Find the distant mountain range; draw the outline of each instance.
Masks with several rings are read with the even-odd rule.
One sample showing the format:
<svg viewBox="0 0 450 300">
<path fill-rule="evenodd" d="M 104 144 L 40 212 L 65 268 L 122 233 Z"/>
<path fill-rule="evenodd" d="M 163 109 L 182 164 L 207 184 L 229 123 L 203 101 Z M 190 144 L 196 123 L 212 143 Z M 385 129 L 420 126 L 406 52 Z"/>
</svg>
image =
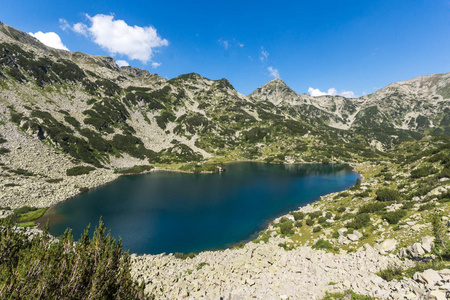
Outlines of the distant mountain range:
<svg viewBox="0 0 450 300">
<path fill-rule="evenodd" d="M 356 98 L 346 98 L 339 96 L 325 96 L 315 97 L 305 94 L 298 94 L 277 78 L 258 88 L 248 96 L 242 95 L 225 79 L 211 80 L 194 73 L 181 75 L 169 80 L 143 70 L 131 67 L 118 67 L 113 58 L 54 49 L 46 46 L 28 34 L 0 23 L 0 123 L 9 128 L 0 132 L 5 154 L 20 134 L 20 139 L 39 140 L 76 163 L 82 162 L 101 168 L 120 168 L 143 164 L 164 164 L 202 162 L 211 158 L 225 161 L 251 159 L 273 162 L 295 162 L 352 161 L 364 159 L 377 159 L 387 150 L 404 141 L 417 140 L 428 134 L 450 134 L 450 73 L 424 76 L 392 84 L 372 94 Z M 22 143 L 22 151 L 34 151 Z"/>
</svg>

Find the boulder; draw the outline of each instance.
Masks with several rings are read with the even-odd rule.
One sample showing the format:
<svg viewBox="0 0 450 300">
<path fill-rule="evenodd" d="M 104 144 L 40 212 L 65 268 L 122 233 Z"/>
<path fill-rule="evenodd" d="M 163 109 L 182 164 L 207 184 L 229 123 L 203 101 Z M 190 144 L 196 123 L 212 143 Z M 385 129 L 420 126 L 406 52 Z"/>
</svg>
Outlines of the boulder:
<svg viewBox="0 0 450 300">
<path fill-rule="evenodd" d="M 387 252 L 395 250 L 397 243 L 398 242 L 394 239 L 385 239 L 380 245 L 380 250 L 387 251 Z"/>
<path fill-rule="evenodd" d="M 415 243 L 409 247 L 408 246 L 408 250 L 412 257 L 419 257 L 425 254 L 425 250 L 423 249 L 421 244 L 419 243 Z"/>
<path fill-rule="evenodd" d="M 358 239 L 359 239 L 363 237 L 363 234 L 357 231 L 355 231 L 352 233 L 358 237 Z"/>
<path fill-rule="evenodd" d="M 442 278 L 437 271 L 431 269 L 427 269 L 429 270 L 426 270 L 422 273 L 417 272 L 414 274 L 413 279 L 419 282 L 426 284 L 430 286 L 434 286 L 435 285 L 442 280 Z"/>
<path fill-rule="evenodd" d="M 422 237 L 422 243 L 421 245 L 423 249 L 426 253 L 430 253 L 433 245 L 434 238 L 430 236 L 426 236 Z"/>
<path fill-rule="evenodd" d="M 398 254 L 399 259 L 400 258 L 407 257 L 407 250 L 406 252 L 405 248 L 401 248 Z"/>
<path fill-rule="evenodd" d="M 345 245 L 349 243 L 350 242 L 348 238 L 344 236 L 339 236 L 338 241 L 338 243 L 342 244 L 346 244 Z"/>
<path fill-rule="evenodd" d="M 357 235 L 353 234 L 348 234 L 347 237 L 348 239 L 354 242 L 359 240 L 359 237 Z"/>
<path fill-rule="evenodd" d="M 342 236 L 346 233 L 344 232 L 347 232 L 347 228 L 341 228 L 337 231 L 340 236 Z"/>
<path fill-rule="evenodd" d="M 429 300 L 446 300 L 449 298 L 446 298 L 445 292 L 434 290 L 436 291 L 432 291 L 426 295 L 424 299 Z"/>
</svg>

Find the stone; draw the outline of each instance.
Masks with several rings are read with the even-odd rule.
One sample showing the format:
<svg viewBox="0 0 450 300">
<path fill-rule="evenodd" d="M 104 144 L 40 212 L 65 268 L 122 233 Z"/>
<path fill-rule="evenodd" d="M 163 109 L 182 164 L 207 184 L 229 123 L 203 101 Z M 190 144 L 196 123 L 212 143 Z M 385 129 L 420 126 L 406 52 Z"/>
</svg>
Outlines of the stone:
<svg viewBox="0 0 450 300">
<path fill-rule="evenodd" d="M 415 231 L 419 231 L 424 227 L 426 227 L 422 224 L 417 224 L 411 227 L 411 229 Z"/>
<path fill-rule="evenodd" d="M 427 269 L 429 270 L 426 270 L 422 273 L 416 272 L 413 277 L 415 280 L 433 286 L 435 285 L 442 280 L 442 278 L 437 271 L 431 269 Z"/>
<path fill-rule="evenodd" d="M 343 236 L 339 236 L 338 241 L 338 243 L 346 245 L 347 243 L 348 245 L 350 241 L 349 241 L 347 237 Z"/>
<path fill-rule="evenodd" d="M 433 245 L 434 241 L 434 237 L 430 236 L 425 236 L 421 238 L 422 242 L 422 246 L 425 250 L 424 246 L 428 247 L 426 248 L 431 248 Z"/>
<path fill-rule="evenodd" d="M 352 233 L 358 237 L 358 239 L 359 239 L 363 237 L 363 234 L 357 231 L 355 231 Z"/>
<path fill-rule="evenodd" d="M 385 239 L 380 245 L 380 250 L 386 251 L 389 252 L 395 250 L 397 243 L 398 242 L 394 239 Z"/>
<path fill-rule="evenodd" d="M 347 237 L 348 239 L 354 242 L 359 240 L 359 237 L 357 235 L 353 234 L 348 234 Z"/>
<path fill-rule="evenodd" d="M 421 244 L 419 243 L 415 243 L 409 247 L 408 246 L 408 250 L 412 257 L 419 257 L 425 254 L 425 250 L 423 249 Z"/>
<path fill-rule="evenodd" d="M 428 300 L 447 300 L 446 296 L 444 292 L 435 290 L 436 291 L 432 291 L 425 296 L 425 299 Z"/>
<path fill-rule="evenodd" d="M 340 236 L 342 236 L 346 233 L 344 232 L 347 232 L 347 228 L 341 228 L 337 231 Z"/>
<path fill-rule="evenodd" d="M 443 269 L 439 271 L 438 270 L 439 275 L 445 280 L 450 282 L 450 269 Z"/>
<path fill-rule="evenodd" d="M 412 289 L 416 296 L 421 297 L 425 292 L 425 290 L 417 286 L 414 286 L 413 284 Z"/>
</svg>

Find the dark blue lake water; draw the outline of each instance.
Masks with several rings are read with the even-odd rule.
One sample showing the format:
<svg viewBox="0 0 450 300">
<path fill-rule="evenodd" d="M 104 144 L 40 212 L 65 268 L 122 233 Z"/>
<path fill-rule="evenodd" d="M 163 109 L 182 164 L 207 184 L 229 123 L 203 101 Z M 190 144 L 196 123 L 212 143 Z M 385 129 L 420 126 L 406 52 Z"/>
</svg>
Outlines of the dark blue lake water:
<svg viewBox="0 0 450 300">
<path fill-rule="evenodd" d="M 55 206 L 48 212 L 51 219 L 50 233 L 57 235 L 62 234 L 67 227 L 72 228 L 75 238 L 78 238 L 89 223 L 94 227 L 101 216 L 114 237 L 122 237 L 124 249 L 129 249 L 131 253 L 150 254 L 182 252 L 186 253 L 225 248 L 234 244 L 257 237 L 257 233 L 266 227 L 269 221 L 298 207 L 318 200 L 321 195 L 343 190 L 353 185 L 359 176 L 346 165 L 275 165 L 251 162 L 244 162 L 226 165 L 227 171 L 219 174 L 187 174 L 168 172 L 156 172 L 144 175 L 124 176 L 109 184 L 87 192 Z"/>
</svg>

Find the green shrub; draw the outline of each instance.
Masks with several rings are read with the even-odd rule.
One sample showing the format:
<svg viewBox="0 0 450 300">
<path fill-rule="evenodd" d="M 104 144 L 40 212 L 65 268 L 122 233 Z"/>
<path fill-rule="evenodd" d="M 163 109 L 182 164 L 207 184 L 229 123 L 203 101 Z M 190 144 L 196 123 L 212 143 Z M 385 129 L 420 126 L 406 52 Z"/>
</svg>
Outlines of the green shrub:
<svg viewBox="0 0 450 300">
<path fill-rule="evenodd" d="M 295 227 L 300 228 L 303 226 L 303 222 L 301 221 L 296 221 L 294 224 Z"/>
<path fill-rule="evenodd" d="M 322 227 L 321 226 L 317 226 L 313 228 L 313 233 L 316 233 L 321 231 L 322 229 Z"/>
<path fill-rule="evenodd" d="M 432 209 L 437 205 L 434 203 L 428 203 L 421 205 L 418 209 L 418 211 L 423 211 Z"/>
<path fill-rule="evenodd" d="M 304 218 L 304 213 L 302 212 L 290 212 L 290 213 L 294 218 L 296 221 L 301 220 Z"/>
<path fill-rule="evenodd" d="M 4 147 L 0 147 L 0 155 L 2 155 L 10 152 L 10 150 Z"/>
<path fill-rule="evenodd" d="M 313 219 L 307 218 L 309 219 L 306 219 L 305 223 L 307 224 L 305 225 L 312 226 L 313 226 L 315 222 L 315 220 Z"/>
<path fill-rule="evenodd" d="M 369 225 L 370 225 L 370 215 L 366 213 L 361 213 L 363 214 L 359 214 L 356 216 L 354 218 L 351 222 L 347 223 L 346 226 L 347 228 L 358 229 L 365 227 Z"/>
<path fill-rule="evenodd" d="M 382 217 L 390 224 L 397 224 L 401 218 L 405 217 L 407 213 L 407 211 L 402 209 L 397 210 L 392 212 L 386 212 L 382 214 Z"/>
<path fill-rule="evenodd" d="M 403 270 L 401 266 L 390 264 L 384 269 L 381 270 L 376 274 L 385 280 L 388 281 L 390 281 L 394 279 L 401 280 L 403 277 Z"/>
<path fill-rule="evenodd" d="M 54 179 L 46 179 L 45 181 L 49 183 L 58 183 L 64 180 L 61 178 L 56 178 Z"/>
<path fill-rule="evenodd" d="M 138 165 L 127 169 L 122 169 L 124 170 L 117 171 L 117 173 L 124 174 L 136 174 L 148 171 L 150 171 L 153 167 L 149 165 Z"/>
<path fill-rule="evenodd" d="M 69 229 L 63 234 L 58 243 L 52 243 L 50 238 L 47 234 L 30 237 L 27 233 L 18 232 L 9 222 L 0 232 L 0 259 L 2 263 L 0 267 L 0 298 L 5 299 L 37 298 L 46 299 L 107 299 L 144 299 L 143 286 L 139 287 L 132 279 L 130 272 L 131 267 L 129 255 L 121 250 L 121 242 L 116 242 L 106 231 L 101 220 L 91 239 L 89 236 L 89 227 L 76 244 Z"/>
<path fill-rule="evenodd" d="M 286 221 L 288 222 L 280 223 L 279 222 L 280 233 L 284 235 L 294 234 L 293 227 L 293 222 L 291 221 Z"/>
<path fill-rule="evenodd" d="M 317 249 L 330 250 L 332 249 L 332 244 L 328 241 L 321 239 L 319 239 L 312 247 L 313 249 Z"/>
<path fill-rule="evenodd" d="M 320 211 L 315 211 L 310 213 L 309 214 L 309 215 L 311 219 L 315 219 L 321 216 L 322 216 L 323 213 Z"/>
<path fill-rule="evenodd" d="M 188 258 L 192 258 L 191 259 L 195 257 L 197 255 L 193 253 L 192 252 L 187 254 L 185 254 L 181 252 L 175 252 L 174 254 L 175 258 L 184 260 Z"/>
<path fill-rule="evenodd" d="M 414 201 L 407 201 L 409 202 L 404 202 L 401 208 L 402 209 L 408 210 L 409 209 L 413 208 L 416 202 Z"/>
<path fill-rule="evenodd" d="M 380 202 L 376 202 L 374 203 L 369 203 L 364 205 L 359 208 L 358 214 L 367 213 L 374 213 L 382 210 L 389 204 L 387 203 Z"/>
<path fill-rule="evenodd" d="M 319 217 L 318 222 L 320 224 L 326 222 L 327 218 L 325 217 Z"/>
<path fill-rule="evenodd" d="M 80 175 L 87 174 L 93 170 L 95 170 L 95 168 L 94 167 L 86 166 L 77 166 L 66 170 L 66 175 L 69 176 L 76 176 Z"/>
<path fill-rule="evenodd" d="M 425 166 L 411 171 L 411 178 L 420 178 L 425 177 L 438 172 L 438 171 L 439 170 L 432 166 Z"/>
<path fill-rule="evenodd" d="M 283 217 L 280 218 L 279 223 L 284 223 L 288 221 L 288 218 L 283 216 Z"/>
<path fill-rule="evenodd" d="M 336 239 L 338 239 L 340 235 L 336 230 L 334 233 L 333 231 L 332 237 Z"/>
<path fill-rule="evenodd" d="M 398 191 L 390 189 L 380 189 L 376 191 L 377 198 L 375 198 L 379 201 L 396 201 L 400 199 L 400 195 Z"/>
<path fill-rule="evenodd" d="M 336 211 L 340 213 L 345 212 L 346 211 L 346 207 L 342 206 L 338 207 Z"/>
</svg>

